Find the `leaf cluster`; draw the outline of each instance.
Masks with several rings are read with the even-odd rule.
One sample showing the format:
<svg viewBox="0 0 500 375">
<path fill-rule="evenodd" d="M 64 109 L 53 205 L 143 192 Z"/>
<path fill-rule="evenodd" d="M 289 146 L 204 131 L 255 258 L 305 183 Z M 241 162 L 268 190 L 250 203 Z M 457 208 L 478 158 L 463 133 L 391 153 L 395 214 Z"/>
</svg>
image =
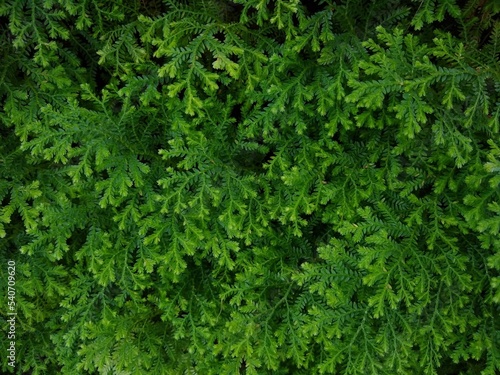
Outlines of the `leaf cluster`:
<svg viewBox="0 0 500 375">
<path fill-rule="evenodd" d="M 494 0 L 350 1 L 247 0 L 135 1 L 7 0 L 0 8 L 0 133 L 0 259 L 17 261 L 18 346 L 16 374 L 111 374 L 496 374 L 500 369 L 500 137 L 499 8 Z M 6 300 L 6 288 L 1 287 L 0 298 Z M 13 373 L 5 362 L 1 371 Z M 8 280 L 3 266 L 0 279 Z"/>
</svg>

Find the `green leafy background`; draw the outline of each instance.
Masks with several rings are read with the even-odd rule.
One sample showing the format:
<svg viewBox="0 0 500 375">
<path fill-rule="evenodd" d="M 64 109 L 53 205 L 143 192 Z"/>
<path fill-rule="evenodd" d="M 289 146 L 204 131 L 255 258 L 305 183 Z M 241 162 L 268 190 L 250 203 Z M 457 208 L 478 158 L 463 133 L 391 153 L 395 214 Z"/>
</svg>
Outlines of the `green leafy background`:
<svg viewBox="0 0 500 375">
<path fill-rule="evenodd" d="M 7 336 L 7 260 L 16 260 L 17 354 L 14 372 L 2 354 L 2 372 L 25 374 L 499 374 L 500 366 L 500 8 L 496 0 L 317 1 L 277 0 L 190 1 L 6 0 L 0 2 L 0 261 L 3 336 Z M 0 351 L 7 354 L 8 340 L 1 340 Z"/>
</svg>

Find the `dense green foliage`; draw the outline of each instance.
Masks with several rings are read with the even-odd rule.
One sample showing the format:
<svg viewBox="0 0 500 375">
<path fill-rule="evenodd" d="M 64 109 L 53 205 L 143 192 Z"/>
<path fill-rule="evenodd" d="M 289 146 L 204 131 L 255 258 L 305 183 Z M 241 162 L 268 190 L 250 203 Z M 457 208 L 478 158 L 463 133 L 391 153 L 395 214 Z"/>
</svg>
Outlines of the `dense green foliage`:
<svg viewBox="0 0 500 375">
<path fill-rule="evenodd" d="M 499 374 L 500 370 L 500 2 L 493 0 L 332 0 L 310 1 L 288 0 L 179 1 L 159 0 L 3 0 L 0 4 L 0 233 L 1 323 L 6 328 L 7 259 L 16 259 L 17 355 L 15 372 L 5 361 L 8 340 L 0 340 L 3 373 L 31 374 Z"/>
</svg>

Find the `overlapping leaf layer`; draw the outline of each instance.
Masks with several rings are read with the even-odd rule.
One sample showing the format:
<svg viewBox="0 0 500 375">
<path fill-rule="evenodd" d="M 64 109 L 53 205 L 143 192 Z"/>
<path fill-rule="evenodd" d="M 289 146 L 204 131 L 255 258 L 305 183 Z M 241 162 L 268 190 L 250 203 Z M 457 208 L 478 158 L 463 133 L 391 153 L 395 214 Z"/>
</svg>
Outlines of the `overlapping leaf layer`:
<svg viewBox="0 0 500 375">
<path fill-rule="evenodd" d="M 0 4 L 0 133 L 0 238 L 1 280 L 7 280 L 7 259 L 17 261 L 17 374 L 427 374 L 496 374 L 500 373 L 500 7 L 495 0 L 348 1 L 250 0 L 144 1 L 6 0 Z M 3 308 L 0 318 L 6 328 L 7 310 Z M 7 353 L 7 340 L 1 340 L 0 350 Z M 1 286 L 0 297 L 6 302 L 6 288 Z M 5 360 L 1 371 L 13 373 Z"/>
</svg>

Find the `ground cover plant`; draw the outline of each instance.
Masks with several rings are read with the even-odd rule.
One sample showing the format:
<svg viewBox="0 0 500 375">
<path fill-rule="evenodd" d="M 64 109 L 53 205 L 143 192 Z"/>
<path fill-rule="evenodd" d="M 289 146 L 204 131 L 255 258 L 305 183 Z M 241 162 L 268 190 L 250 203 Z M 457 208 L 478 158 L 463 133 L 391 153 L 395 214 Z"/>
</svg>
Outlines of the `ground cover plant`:
<svg viewBox="0 0 500 375">
<path fill-rule="evenodd" d="M 6 359 L 10 340 L 1 339 L 2 373 L 27 374 L 473 374 L 500 374 L 500 4 L 494 0 L 317 0 L 199 0 L 191 1 L 149 0 L 5 0 L 0 5 L 0 280 L 2 335 L 7 336 L 7 301 L 14 301 L 17 313 L 15 367 Z M 16 298 L 7 294 L 8 261 L 15 261 Z"/>
</svg>

